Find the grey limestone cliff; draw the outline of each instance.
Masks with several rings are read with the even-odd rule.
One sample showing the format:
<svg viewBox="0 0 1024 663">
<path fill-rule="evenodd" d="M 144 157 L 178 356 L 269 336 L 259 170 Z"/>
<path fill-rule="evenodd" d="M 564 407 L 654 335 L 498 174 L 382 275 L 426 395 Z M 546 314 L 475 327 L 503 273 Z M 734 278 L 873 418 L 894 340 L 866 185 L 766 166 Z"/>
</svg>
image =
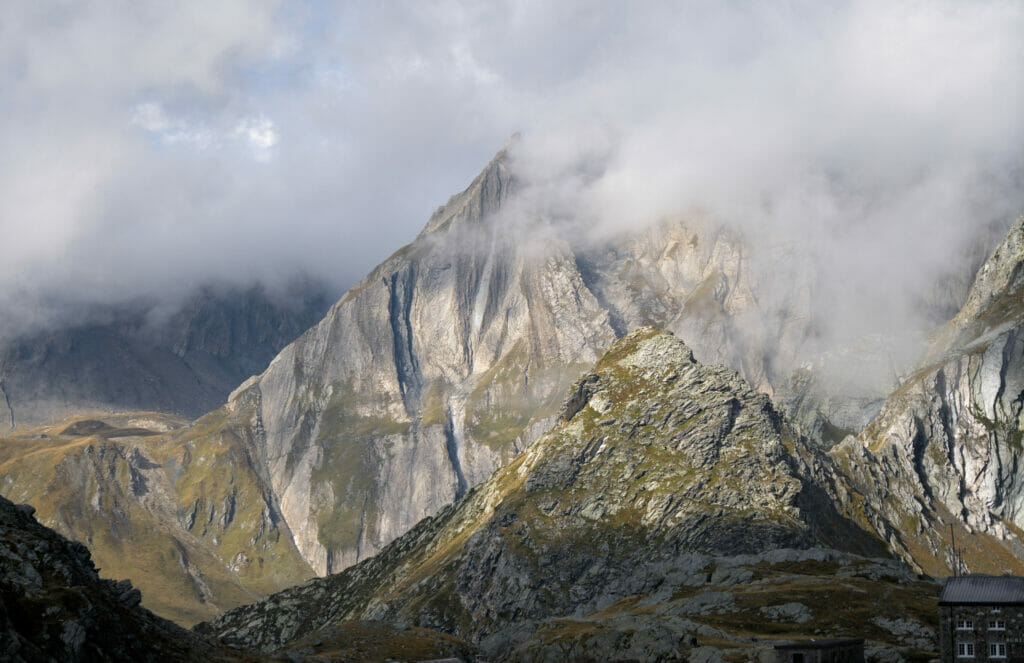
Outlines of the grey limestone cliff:
<svg viewBox="0 0 1024 663">
<path fill-rule="evenodd" d="M 346 294 L 320 323 L 283 351 L 262 375 L 238 389 L 231 398 L 258 433 L 256 455 L 265 460 L 272 487 L 304 557 L 321 573 L 338 570 L 370 555 L 418 521 L 452 501 L 508 461 L 529 441 L 532 420 L 550 416 L 563 389 L 614 335 L 605 312 L 581 282 L 571 251 L 553 239 L 545 252 L 536 255 L 498 225 L 498 210 L 516 186 L 503 151 L 466 190 L 436 212 L 416 242 L 398 251 Z"/>
<path fill-rule="evenodd" d="M 1024 483 L 1021 479 L 1024 386 L 1024 217 L 1020 218 L 980 270 L 963 308 L 952 321 L 937 331 L 923 364 L 889 397 L 883 409 L 856 441 L 850 440 L 834 451 L 848 463 L 850 479 L 874 502 L 876 511 L 890 520 L 889 534 L 893 547 L 934 573 L 957 568 L 993 572 L 1021 572 L 1024 549 L 1020 531 L 1024 528 Z M 960 540 L 961 562 L 954 561 L 949 525 Z"/>
</svg>

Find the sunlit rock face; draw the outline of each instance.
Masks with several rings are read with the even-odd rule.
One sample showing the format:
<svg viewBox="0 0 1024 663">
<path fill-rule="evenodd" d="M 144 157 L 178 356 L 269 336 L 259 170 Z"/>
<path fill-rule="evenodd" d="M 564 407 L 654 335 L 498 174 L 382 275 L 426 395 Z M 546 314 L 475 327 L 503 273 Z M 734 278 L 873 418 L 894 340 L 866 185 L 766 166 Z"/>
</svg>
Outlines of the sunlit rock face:
<svg viewBox="0 0 1024 663">
<path fill-rule="evenodd" d="M 963 308 L 949 323 L 937 331 L 921 366 L 890 395 L 880 413 L 856 441 L 850 439 L 834 451 L 848 462 L 851 482 L 860 487 L 890 524 L 880 526 L 895 549 L 935 574 L 955 568 L 951 536 L 960 536 L 962 565 L 973 570 L 992 572 L 1020 572 L 1024 550 L 1019 533 L 1024 523 L 1024 487 L 1019 470 L 1022 459 L 1024 381 L 1024 221 L 1022 217 L 979 271 Z"/>
<path fill-rule="evenodd" d="M 335 571 L 366 557 L 485 478 L 516 455 L 554 411 L 566 387 L 615 338 L 607 313 L 584 285 L 568 245 L 550 236 L 535 247 L 502 228 L 500 212 L 516 185 L 503 151 L 467 189 L 436 212 L 418 239 L 392 256 L 346 294 L 320 323 L 283 351 L 260 377 L 235 391 L 231 403 L 255 403 L 251 428 L 257 432 L 256 454 L 265 461 L 270 482 L 303 555 L 320 573 Z"/>
</svg>

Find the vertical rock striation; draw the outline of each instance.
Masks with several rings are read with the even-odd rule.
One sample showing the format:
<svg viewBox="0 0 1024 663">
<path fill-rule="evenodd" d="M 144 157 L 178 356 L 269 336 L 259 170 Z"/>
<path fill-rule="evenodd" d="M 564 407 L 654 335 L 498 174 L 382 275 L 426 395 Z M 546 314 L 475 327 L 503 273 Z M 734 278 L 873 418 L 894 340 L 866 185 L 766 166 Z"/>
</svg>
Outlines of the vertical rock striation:
<svg viewBox="0 0 1024 663">
<path fill-rule="evenodd" d="M 1021 477 L 1024 389 L 1024 219 L 1020 218 L 979 271 L 963 308 L 949 324 L 938 330 L 923 365 L 890 396 L 879 414 L 856 440 L 847 441 L 834 451 L 846 464 L 851 482 L 869 498 L 878 528 L 903 555 L 935 574 L 955 569 L 948 526 L 958 530 L 963 569 L 992 572 L 1022 572 L 1024 553 L 1024 481 Z"/>
</svg>

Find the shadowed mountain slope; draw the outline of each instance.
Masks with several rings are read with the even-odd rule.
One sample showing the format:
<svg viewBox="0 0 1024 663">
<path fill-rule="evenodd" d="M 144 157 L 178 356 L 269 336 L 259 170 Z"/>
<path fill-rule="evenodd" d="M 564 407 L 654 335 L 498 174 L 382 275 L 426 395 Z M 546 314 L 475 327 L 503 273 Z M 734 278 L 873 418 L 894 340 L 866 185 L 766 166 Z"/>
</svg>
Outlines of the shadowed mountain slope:
<svg viewBox="0 0 1024 663">
<path fill-rule="evenodd" d="M 0 496 L 0 658 L 10 662 L 61 661 L 151 661 L 242 660 L 228 649 L 221 650 L 191 633 L 139 607 L 140 595 L 129 582 L 100 579 L 84 545 L 67 540 L 36 522 L 29 506 L 17 506 Z"/>
<path fill-rule="evenodd" d="M 320 318 L 329 306 L 330 298 L 324 285 L 305 280 L 294 283 L 285 293 L 272 295 L 260 286 L 245 288 L 201 288 L 172 313 L 158 315 L 150 304 L 138 303 L 87 311 L 82 316 L 92 322 L 69 324 L 0 341 L 0 430 L 36 425 L 81 412 L 159 411 L 194 418 L 220 406 L 233 388 L 246 378 L 265 369 L 275 354 Z"/>
</svg>

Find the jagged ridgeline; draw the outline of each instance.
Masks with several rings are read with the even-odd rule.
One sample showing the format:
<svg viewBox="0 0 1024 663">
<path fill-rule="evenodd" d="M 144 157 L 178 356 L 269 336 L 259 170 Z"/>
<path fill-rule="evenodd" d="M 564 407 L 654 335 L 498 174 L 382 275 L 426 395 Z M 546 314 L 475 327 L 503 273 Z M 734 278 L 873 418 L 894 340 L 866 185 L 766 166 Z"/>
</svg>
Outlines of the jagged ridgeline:
<svg viewBox="0 0 1024 663">
<path fill-rule="evenodd" d="M 450 507 L 425 520 L 366 562 L 227 613 L 198 631 L 268 651 L 342 620 L 367 619 L 411 622 L 471 639 L 496 660 L 549 660 L 568 654 L 646 660 L 677 660 L 699 640 L 714 640 L 719 647 L 751 651 L 753 635 L 773 632 L 761 622 L 776 623 L 784 633 L 813 618 L 816 629 L 869 631 L 881 641 L 894 638 L 881 627 L 862 624 L 865 609 L 878 619 L 896 619 L 871 599 L 879 589 L 894 593 L 902 618 L 931 623 L 929 599 L 936 586 L 919 582 L 898 563 L 867 558 L 887 554 L 883 541 L 838 513 L 819 482 L 830 472 L 827 459 L 787 424 L 765 397 L 728 368 L 698 364 L 685 344 L 670 333 L 643 327 L 618 341 L 572 389 L 553 427 L 517 458 Z"/>
</svg>

